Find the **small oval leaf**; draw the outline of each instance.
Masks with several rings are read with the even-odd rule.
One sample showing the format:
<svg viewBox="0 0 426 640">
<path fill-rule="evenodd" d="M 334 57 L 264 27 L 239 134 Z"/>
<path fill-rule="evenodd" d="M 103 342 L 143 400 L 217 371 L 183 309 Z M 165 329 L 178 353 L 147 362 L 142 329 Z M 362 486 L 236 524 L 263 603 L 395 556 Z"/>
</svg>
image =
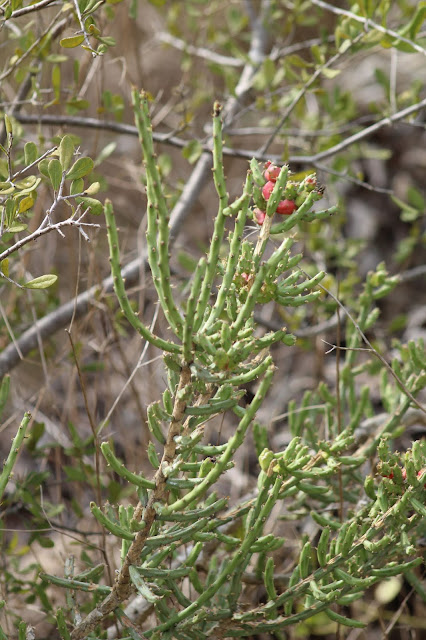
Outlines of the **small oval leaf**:
<svg viewBox="0 0 426 640">
<path fill-rule="evenodd" d="M 38 156 L 38 152 L 36 144 L 33 142 L 27 142 L 24 147 L 24 155 L 25 163 L 27 166 L 35 162 Z"/>
<path fill-rule="evenodd" d="M 77 203 L 83 203 L 83 208 L 91 207 L 89 212 L 93 215 L 102 215 L 104 207 L 102 203 L 98 200 L 93 198 L 87 197 L 83 197 L 79 198 L 75 198 Z"/>
<path fill-rule="evenodd" d="M 73 165 L 65 178 L 69 179 L 74 180 L 82 178 L 92 171 L 94 164 L 93 159 L 86 157 L 82 157 L 77 160 Z"/>
<path fill-rule="evenodd" d="M 19 213 L 23 213 L 31 209 L 35 201 L 33 194 L 24 197 L 19 203 Z"/>
<path fill-rule="evenodd" d="M 34 289 L 44 289 L 49 287 L 56 283 L 57 279 L 58 279 L 57 275 L 51 274 L 46 274 L 29 281 L 23 285 L 25 288 Z"/>
<path fill-rule="evenodd" d="M 49 174 L 48 170 L 49 160 L 48 158 L 45 158 L 39 162 L 38 165 L 38 169 L 41 174 L 46 177 L 49 178 Z"/>
<path fill-rule="evenodd" d="M 80 179 L 73 180 L 70 187 L 70 195 L 75 195 L 81 193 L 83 193 L 84 189 L 84 181 L 82 178 L 78 178 Z"/>
<path fill-rule="evenodd" d="M 61 163 L 63 170 L 68 170 L 74 153 L 75 147 L 71 135 L 65 135 L 62 139 L 58 149 L 59 153 L 59 159 Z"/>
<path fill-rule="evenodd" d="M 85 193 L 90 196 L 95 195 L 99 192 L 100 188 L 100 183 L 98 182 L 93 182 L 86 190 L 85 188 Z"/>
<path fill-rule="evenodd" d="M 55 158 L 50 160 L 48 167 L 48 171 L 50 180 L 55 191 L 58 190 L 61 183 L 62 175 L 62 166 L 59 160 Z"/>
<path fill-rule="evenodd" d="M 25 224 L 15 223 L 8 227 L 7 231 L 14 234 L 17 233 L 19 233 L 27 229 L 28 227 L 29 226 Z"/>
<path fill-rule="evenodd" d="M 9 277 L 9 260 L 7 257 L 0 262 L 0 269 L 4 276 Z"/>
<path fill-rule="evenodd" d="M 84 35 L 77 35 L 75 36 L 68 37 L 60 40 L 60 45 L 64 48 L 74 48 L 80 45 L 84 40 Z"/>
</svg>

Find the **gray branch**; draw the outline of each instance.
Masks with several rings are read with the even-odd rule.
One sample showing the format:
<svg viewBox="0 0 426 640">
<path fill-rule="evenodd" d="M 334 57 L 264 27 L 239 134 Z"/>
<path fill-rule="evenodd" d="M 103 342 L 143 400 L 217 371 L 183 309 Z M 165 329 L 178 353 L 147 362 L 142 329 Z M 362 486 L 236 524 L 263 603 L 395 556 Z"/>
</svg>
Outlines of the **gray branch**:
<svg viewBox="0 0 426 640">
<path fill-rule="evenodd" d="M 10 344 L 0 355 L 0 378 L 16 366 L 21 360 L 20 351 L 23 358 L 33 349 L 37 347 L 39 337 L 48 338 L 61 329 L 65 328 L 70 322 L 72 317 L 78 318 L 87 313 L 89 306 L 99 292 L 106 294 L 113 292 L 113 281 L 110 275 L 100 283 L 83 292 L 51 313 L 39 320 L 20 336 L 16 344 Z M 180 197 L 171 214 L 171 244 L 175 239 L 183 222 L 197 199 L 201 187 L 206 181 L 210 174 L 211 164 L 211 156 L 207 153 L 203 153 L 198 161 Z M 146 269 L 148 264 L 144 253 L 121 270 L 128 286 L 132 286 L 138 281 L 140 269 Z"/>
</svg>

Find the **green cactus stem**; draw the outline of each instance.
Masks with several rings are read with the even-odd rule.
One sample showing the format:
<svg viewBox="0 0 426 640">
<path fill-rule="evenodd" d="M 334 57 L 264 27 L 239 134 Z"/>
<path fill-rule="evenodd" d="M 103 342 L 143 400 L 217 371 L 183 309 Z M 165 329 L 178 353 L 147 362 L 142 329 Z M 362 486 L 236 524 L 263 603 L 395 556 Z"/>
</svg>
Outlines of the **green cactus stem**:
<svg viewBox="0 0 426 640">
<path fill-rule="evenodd" d="M 240 208 L 235 222 L 235 226 L 230 241 L 230 248 L 221 285 L 218 292 L 216 300 L 207 321 L 202 327 L 202 331 L 208 329 L 221 316 L 227 300 L 238 262 L 243 235 L 244 228 L 247 216 L 248 208 L 252 186 L 252 177 L 250 172 L 247 176 L 243 194 L 240 204 Z"/>
<path fill-rule="evenodd" d="M 160 349 L 167 352 L 176 353 L 181 353 L 181 347 L 178 345 L 160 338 L 151 332 L 139 319 L 131 306 L 125 290 L 124 281 L 121 272 L 117 229 L 112 205 L 111 201 L 106 200 L 104 209 L 107 227 L 107 233 L 110 252 L 111 273 L 113 277 L 114 289 L 121 308 L 126 318 L 133 327 L 137 330 L 141 337 Z"/>
<path fill-rule="evenodd" d="M 194 325 L 193 327 L 196 307 L 200 296 L 200 292 L 204 276 L 205 276 L 207 266 L 206 259 L 201 258 L 196 268 L 189 296 L 187 302 L 184 325 L 183 332 L 183 356 L 185 361 L 189 363 L 193 360 L 193 353 L 195 346 L 194 341 Z"/>
<path fill-rule="evenodd" d="M 225 212 L 228 202 L 228 197 L 223 170 L 223 164 L 222 145 L 223 147 L 222 134 L 221 109 L 217 102 L 215 106 L 213 117 L 213 174 L 215 185 L 219 198 L 219 206 L 216 218 L 207 261 L 207 270 L 204 278 L 196 311 L 194 322 L 194 332 L 198 331 L 203 321 L 208 301 L 211 294 L 214 279 L 216 275 L 220 249 L 222 242 L 224 233 L 226 216 Z"/>
<path fill-rule="evenodd" d="M 151 489 L 155 488 L 155 483 L 146 479 L 142 476 L 133 473 L 126 469 L 125 465 L 116 458 L 108 442 L 103 442 L 101 445 L 101 450 L 107 462 L 115 472 L 129 482 L 138 487 L 143 487 Z"/>
<path fill-rule="evenodd" d="M 0 501 L 4 493 L 6 487 L 12 475 L 13 468 L 16 462 L 19 452 L 21 446 L 25 437 L 27 428 L 31 418 L 31 414 L 26 411 L 16 434 L 12 441 L 12 445 L 7 458 L 4 463 L 0 478 Z"/>
<path fill-rule="evenodd" d="M 268 368 L 261 382 L 254 398 L 247 409 L 234 434 L 229 440 L 225 450 L 217 461 L 214 467 L 203 480 L 202 483 L 197 486 L 184 496 L 163 510 L 163 516 L 177 511 L 182 510 L 194 502 L 200 499 L 211 485 L 216 481 L 232 458 L 235 452 L 243 442 L 246 433 L 271 384 L 274 371 L 272 359 L 269 355 L 265 361 Z"/>
<path fill-rule="evenodd" d="M 135 114 L 135 120 L 143 153 L 143 159 L 146 171 L 148 206 L 148 224 L 147 233 L 148 255 L 154 281 L 164 313 L 177 337 L 182 337 L 183 319 L 175 304 L 172 292 L 169 259 L 169 224 L 170 216 L 162 189 L 160 175 L 155 160 L 152 135 L 152 128 L 150 120 L 147 94 L 133 89 L 132 94 L 132 102 Z"/>
</svg>

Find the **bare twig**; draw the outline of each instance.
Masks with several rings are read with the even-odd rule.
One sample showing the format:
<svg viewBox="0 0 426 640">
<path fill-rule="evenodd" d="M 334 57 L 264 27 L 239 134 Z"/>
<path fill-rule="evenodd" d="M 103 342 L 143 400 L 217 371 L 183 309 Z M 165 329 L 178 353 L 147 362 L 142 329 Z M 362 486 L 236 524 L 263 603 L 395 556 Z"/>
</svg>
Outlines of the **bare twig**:
<svg viewBox="0 0 426 640">
<path fill-rule="evenodd" d="M 262 146 L 260 149 L 259 153 L 264 155 L 283 126 L 298 103 L 305 94 L 309 87 L 314 83 L 324 70 L 329 68 L 351 49 L 352 46 L 360 41 L 365 35 L 361 33 L 352 41 L 347 49 L 343 52 L 339 51 L 322 65 L 318 67 L 309 79 L 301 88 L 294 98 L 285 110 L 278 124 L 272 133 Z"/>
<path fill-rule="evenodd" d="M 210 62 L 224 66 L 236 67 L 240 68 L 244 66 L 244 61 L 237 58 L 219 54 L 204 47 L 198 47 L 187 43 L 183 40 L 172 35 L 167 32 L 163 32 L 156 33 L 156 37 L 163 42 L 172 46 L 179 50 L 204 59 Z"/>
<path fill-rule="evenodd" d="M 62 9 L 51 21 L 47 27 L 44 31 L 34 42 L 31 46 L 26 49 L 22 55 L 0 75 L 0 82 L 2 81 L 14 72 L 17 67 L 39 46 L 42 41 L 51 31 L 55 24 L 62 14 Z"/>
<path fill-rule="evenodd" d="M 77 318 L 86 314 L 90 304 L 101 291 L 105 294 L 113 292 L 113 280 L 110 275 L 100 283 L 93 286 L 87 290 L 38 321 L 36 326 L 32 326 L 22 334 L 17 343 L 21 352 L 20 354 L 13 343 L 4 349 L 0 355 L 0 377 L 15 367 L 24 356 L 37 346 L 37 331 L 43 337 L 49 336 L 68 325 L 73 315 Z M 210 175 L 211 163 L 211 157 L 209 153 L 203 153 L 198 161 L 182 193 L 171 214 L 171 242 L 172 244 L 184 221 L 198 197 L 202 186 Z M 132 286 L 138 281 L 141 269 L 148 268 L 146 253 L 142 252 L 140 256 L 123 268 L 122 273 L 128 287 Z"/>
<path fill-rule="evenodd" d="M 382 128 L 402 120 L 426 107 L 426 98 L 419 102 L 382 119 L 346 138 L 337 144 L 321 152 L 311 155 L 289 155 L 288 163 L 317 166 L 320 161 L 333 156 L 354 144 L 372 135 Z M 32 115 L 20 114 L 15 116 L 18 121 L 25 123 L 45 124 L 75 126 L 106 130 L 136 136 L 138 135 L 137 128 L 131 125 L 121 124 L 109 121 L 104 122 L 93 118 L 84 118 L 72 116 Z M 281 154 L 262 154 L 254 150 L 236 149 L 224 146 L 223 155 L 242 158 L 250 160 L 254 157 L 261 161 L 270 160 L 279 164 L 282 160 Z M 165 143 L 182 148 L 186 146 L 189 141 L 164 133 L 153 132 L 153 138 L 156 142 Z M 211 148 L 209 144 L 204 144 L 202 150 L 211 155 Z"/>
<path fill-rule="evenodd" d="M 62 228 L 70 226 L 81 227 L 91 227 L 98 228 L 101 226 L 96 223 L 91 223 L 81 222 L 86 212 L 75 220 L 75 214 L 66 220 L 53 224 L 53 223 L 43 227 L 40 226 L 37 230 L 18 241 L 12 246 L 5 250 L 0 255 L 0 262 L 6 258 L 27 244 L 52 231 L 60 231 Z"/>
<path fill-rule="evenodd" d="M 69 339 L 72 352 L 83 396 L 86 412 L 92 432 L 95 449 L 95 472 L 96 480 L 95 487 L 98 504 L 101 504 L 102 500 L 101 483 L 101 475 L 100 464 L 101 460 L 99 440 L 94 419 L 89 406 L 89 402 L 86 390 L 86 385 L 80 366 L 71 332 L 67 330 L 67 334 Z M 101 547 L 101 552 L 107 567 L 109 580 L 112 582 L 112 571 L 111 566 L 106 549 L 106 536 L 105 529 L 100 526 L 102 542 Z"/>
<path fill-rule="evenodd" d="M 41 0 L 38 3 L 13 11 L 9 19 L 17 18 L 42 9 L 51 4 L 57 3 L 57 0 Z"/>
<path fill-rule="evenodd" d="M 396 381 L 398 386 L 419 409 L 426 415 L 426 409 L 412 394 L 398 375 L 387 361 L 373 346 L 364 333 L 361 328 L 347 308 L 342 303 L 331 291 L 319 283 L 317 286 L 331 296 L 348 317 L 352 323 L 361 338 L 375 356 L 379 359 Z M 306 272 L 301 269 L 299 270 L 307 276 Z"/>
</svg>

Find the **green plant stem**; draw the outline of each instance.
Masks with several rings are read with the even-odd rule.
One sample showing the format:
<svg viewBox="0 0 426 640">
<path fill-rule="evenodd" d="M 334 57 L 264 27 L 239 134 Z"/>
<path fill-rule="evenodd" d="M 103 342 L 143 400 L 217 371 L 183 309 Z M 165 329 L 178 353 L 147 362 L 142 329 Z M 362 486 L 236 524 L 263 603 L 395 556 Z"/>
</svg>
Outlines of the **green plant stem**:
<svg viewBox="0 0 426 640">
<path fill-rule="evenodd" d="M 312 222 L 310 221 L 321 220 L 331 216 L 338 212 L 338 206 L 333 206 L 328 209 L 310 212 L 303 205 L 284 222 L 273 225 L 270 230 L 270 234 L 272 235 L 284 233 L 293 228 L 297 222 L 305 221 Z"/>
<path fill-rule="evenodd" d="M 232 339 L 236 339 L 239 331 L 242 329 L 251 315 L 257 300 L 260 291 L 265 281 L 268 270 L 267 264 L 263 262 L 258 269 L 251 287 L 246 299 L 243 305 L 238 313 L 237 317 L 231 326 L 231 335 Z"/>
<path fill-rule="evenodd" d="M 223 172 L 222 135 L 221 108 L 219 104 L 215 102 L 215 107 L 213 121 L 213 176 L 217 192 L 219 196 L 219 208 L 215 221 L 213 235 L 211 240 L 207 263 L 207 269 L 203 282 L 199 299 L 196 310 L 193 326 L 194 334 L 199 330 L 204 320 L 206 315 L 209 316 L 207 309 L 208 300 L 211 293 L 214 279 L 216 272 L 220 249 L 222 242 L 224 233 L 226 216 L 224 213 L 228 203 L 228 196 Z"/>
<path fill-rule="evenodd" d="M 213 111 L 213 176 L 214 182 L 219 199 L 219 211 L 221 215 L 228 205 L 228 195 L 226 189 L 226 182 L 224 173 L 223 154 L 222 123 L 221 112 L 222 114 L 222 106 L 217 102 L 215 101 Z"/>
<path fill-rule="evenodd" d="M 193 358 L 193 354 L 195 338 L 193 330 L 193 325 L 196 306 L 198 301 L 203 280 L 206 270 L 206 258 L 201 258 L 196 268 L 187 303 L 183 331 L 183 355 L 184 359 L 187 363 L 191 362 Z"/>
<path fill-rule="evenodd" d="M 8 482 L 10 480 L 14 466 L 18 457 L 19 451 L 24 439 L 28 425 L 31 419 L 31 414 L 26 411 L 16 434 L 12 441 L 12 445 L 7 458 L 4 464 L 0 477 L 0 500 L 1 500 Z"/>
<path fill-rule="evenodd" d="M 143 339 L 162 350 L 173 353 L 180 353 L 182 348 L 178 345 L 164 340 L 154 335 L 139 319 L 131 307 L 130 303 L 125 290 L 124 281 L 121 272 L 117 229 L 112 205 L 111 201 L 106 200 L 104 209 L 107 226 L 107 231 L 110 254 L 111 271 L 113 278 L 114 289 L 121 308 L 125 316 L 132 326 L 136 329 Z"/>
<path fill-rule="evenodd" d="M 272 381 L 274 370 L 272 359 L 269 355 L 266 359 L 268 368 L 263 379 L 260 384 L 255 396 L 238 426 L 234 434 L 230 439 L 225 450 L 212 469 L 198 486 L 193 489 L 187 494 L 162 510 L 162 516 L 166 516 L 177 511 L 182 511 L 193 502 L 198 500 L 217 479 L 221 475 L 237 449 L 243 442 L 245 435 L 261 404 Z"/>
<path fill-rule="evenodd" d="M 119 475 L 129 482 L 138 487 L 143 487 L 151 489 L 155 488 L 155 483 L 146 479 L 142 476 L 133 473 L 126 469 L 125 465 L 116 458 L 108 442 L 103 442 L 101 445 L 101 450 L 109 466 Z"/>
<path fill-rule="evenodd" d="M 259 532 L 276 502 L 281 486 L 282 482 L 280 478 L 276 478 L 271 489 L 273 478 L 266 478 L 265 482 L 259 494 L 258 503 L 263 505 L 260 511 L 256 524 L 247 534 L 240 547 L 234 554 L 233 558 L 226 566 L 216 580 L 188 607 L 174 615 L 166 622 L 145 634 L 149 638 L 154 631 L 164 631 L 188 617 L 193 613 L 200 609 L 203 604 L 209 601 L 243 561 L 258 536 Z"/>
<path fill-rule="evenodd" d="M 202 327 L 203 332 L 209 328 L 220 316 L 224 309 L 235 273 L 238 262 L 239 256 L 248 209 L 253 181 L 250 173 L 248 173 L 244 189 L 243 199 L 241 201 L 239 212 L 236 219 L 234 229 L 230 243 L 230 249 L 221 285 L 219 289 L 215 303 L 206 323 Z"/>
<path fill-rule="evenodd" d="M 143 152 L 144 162 L 146 172 L 148 203 L 148 228 L 147 232 L 148 250 L 151 269 L 153 269 L 154 281 L 165 315 L 176 335 L 182 338 L 183 320 L 174 302 L 171 286 L 171 278 L 169 260 L 169 241 L 170 237 L 169 226 L 170 216 L 162 189 L 160 175 L 155 160 L 152 135 L 152 127 L 150 122 L 147 93 L 132 89 L 132 102 L 135 114 L 135 119 Z"/>
</svg>

